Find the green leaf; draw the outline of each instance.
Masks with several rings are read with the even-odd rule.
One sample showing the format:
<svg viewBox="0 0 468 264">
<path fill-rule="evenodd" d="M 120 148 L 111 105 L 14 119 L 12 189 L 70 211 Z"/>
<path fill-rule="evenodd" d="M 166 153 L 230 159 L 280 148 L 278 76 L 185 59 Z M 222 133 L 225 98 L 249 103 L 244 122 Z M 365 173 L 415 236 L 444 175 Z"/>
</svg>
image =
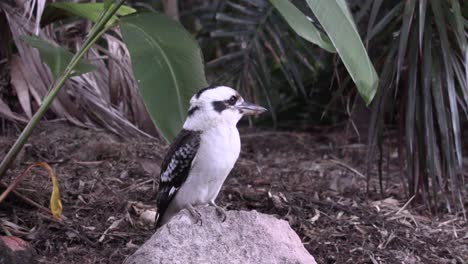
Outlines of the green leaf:
<svg viewBox="0 0 468 264">
<path fill-rule="evenodd" d="M 34 47 L 38 49 L 42 60 L 50 69 L 54 79 L 57 79 L 64 70 L 73 57 L 72 53 L 61 47 L 56 47 L 49 43 L 37 37 L 33 36 L 22 36 L 21 39 L 25 42 Z M 97 68 L 93 65 L 88 63 L 83 60 L 81 60 L 76 66 L 74 70 L 71 75 L 74 76 L 93 71 Z"/>
<path fill-rule="evenodd" d="M 432 180 L 433 195 L 437 200 L 437 182 L 436 175 L 440 174 L 438 168 L 440 168 L 440 159 L 437 153 L 439 152 L 434 123 L 434 111 L 431 91 L 432 63 L 432 44 L 431 40 L 432 30 L 429 22 L 426 22 L 425 19 L 420 19 L 419 23 L 427 23 L 427 30 L 422 35 L 424 43 L 419 45 L 424 47 L 423 54 L 421 58 L 422 62 L 421 79 L 423 81 L 421 89 L 423 97 L 423 125 L 424 143 L 422 147 L 426 148 L 425 154 L 428 173 Z M 420 10 L 420 16 L 424 16 L 422 14 L 422 7 Z M 420 25 L 420 29 L 425 27 Z M 419 38 L 421 39 L 421 33 Z"/>
<path fill-rule="evenodd" d="M 335 0 L 338 5 L 340 8 L 343 14 L 347 19 L 351 26 L 353 26 L 354 29 L 357 33 L 357 29 L 355 24 L 354 21 L 353 17 L 349 9 L 345 0 Z"/>
<path fill-rule="evenodd" d="M 114 0 L 104 0 L 104 10 L 106 10 L 112 5 L 113 1 Z"/>
<path fill-rule="evenodd" d="M 366 41 L 366 42 L 371 39 L 369 37 L 372 27 L 373 28 L 378 14 L 383 0 L 376 0 L 375 2 L 374 0 L 372 7 L 367 28 Z"/>
<path fill-rule="evenodd" d="M 350 13 L 344 1 L 340 0 L 336 1 L 320 0 L 306 0 L 309 6 L 327 33 L 356 85 L 360 94 L 366 103 L 369 104 L 375 95 L 378 85 L 378 76 L 369 58 L 355 26 Z"/>
<path fill-rule="evenodd" d="M 460 2 L 456 0 L 450 0 L 450 1 L 452 8 L 453 16 L 450 16 L 452 22 L 452 26 L 456 29 L 455 32 L 456 35 L 460 46 L 462 50 L 466 52 L 468 48 L 467 40 L 466 35 L 463 24 L 463 16 L 460 5 Z"/>
<path fill-rule="evenodd" d="M 408 39 L 410 35 L 411 26 L 413 19 L 415 7 L 415 0 L 409 0 L 405 2 L 405 7 L 403 17 L 402 28 L 400 32 L 399 41 L 399 47 L 397 61 L 397 74 L 396 83 L 398 84 L 400 78 L 400 74 L 402 73 L 403 62 L 406 56 L 407 47 L 409 43 Z"/>
<path fill-rule="evenodd" d="M 78 17 L 90 20 L 90 21 L 97 22 L 102 14 L 106 9 L 106 5 L 110 5 L 108 2 L 102 3 L 81 3 L 63 2 L 61 3 L 57 3 L 49 4 L 44 12 L 43 20 L 48 21 L 45 23 L 48 23 L 65 18 L 70 17 L 70 15 L 78 16 Z M 117 10 L 116 14 L 111 18 L 107 24 L 107 26 L 112 25 L 116 22 L 119 16 L 123 16 L 131 14 L 137 11 L 131 7 L 123 5 Z"/>
<path fill-rule="evenodd" d="M 335 48 L 331 43 L 328 37 L 317 29 L 298 8 L 297 8 L 288 0 L 269 0 L 271 3 L 279 12 L 293 30 L 300 36 L 312 43 L 313 43 L 330 52 L 336 52 Z"/>
<path fill-rule="evenodd" d="M 155 124 L 164 137 L 169 140 L 173 139 L 181 128 L 185 119 L 191 96 L 199 89 L 208 86 L 205 78 L 202 54 L 197 42 L 182 26 L 162 14 L 150 13 L 144 13 L 121 18 L 121 27 L 123 38 L 129 50 L 132 62 L 133 70 L 146 106 Z"/>
<path fill-rule="evenodd" d="M 405 123 L 406 133 L 406 141 L 408 153 L 409 155 L 413 155 L 416 151 L 415 136 L 415 127 L 417 112 L 417 100 L 419 99 L 417 95 L 418 85 L 419 85 L 417 76 L 418 74 L 418 52 L 417 47 L 418 43 L 416 34 L 412 34 L 409 42 L 411 45 L 408 54 L 409 58 L 409 62 L 408 69 L 409 73 L 408 88 L 406 110 L 405 115 L 406 125 Z"/>
<path fill-rule="evenodd" d="M 457 155 L 458 161 L 458 166 L 461 166 L 463 157 L 462 154 L 461 140 L 460 127 L 459 110 L 457 106 L 457 95 L 455 89 L 453 66 L 456 62 L 451 54 L 452 50 L 449 42 L 447 28 L 444 23 L 445 19 L 444 15 L 441 11 L 442 8 L 439 1 L 432 0 L 430 1 L 434 15 L 437 28 L 439 33 L 442 53 L 443 57 L 445 74 L 448 94 L 448 99 L 450 108 L 452 123 L 452 130 L 455 143 L 455 150 Z"/>
<path fill-rule="evenodd" d="M 391 10 L 384 14 L 384 15 L 380 21 L 375 24 L 370 30 L 367 34 L 366 39 L 366 41 L 370 41 L 375 36 L 378 34 L 382 33 L 383 30 L 392 22 L 394 18 L 400 16 L 400 9 L 402 9 L 403 5 L 404 4 L 400 3 L 396 5 L 391 9 Z"/>
<path fill-rule="evenodd" d="M 420 0 L 419 5 L 419 49 L 422 50 L 423 44 L 423 37 L 425 30 L 424 31 L 425 25 L 427 5 L 427 0 Z"/>
</svg>

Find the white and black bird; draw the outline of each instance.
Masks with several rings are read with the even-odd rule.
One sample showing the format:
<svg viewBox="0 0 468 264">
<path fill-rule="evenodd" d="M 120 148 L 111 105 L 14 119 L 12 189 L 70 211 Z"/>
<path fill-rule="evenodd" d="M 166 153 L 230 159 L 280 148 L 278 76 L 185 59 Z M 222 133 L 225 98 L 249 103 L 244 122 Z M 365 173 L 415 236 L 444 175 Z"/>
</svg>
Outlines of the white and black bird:
<svg viewBox="0 0 468 264">
<path fill-rule="evenodd" d="M 201 90 L 191 98 L 187 118 L 181 130 L 171 145 L 162 163 L 157 201 L 158 211 L 156 218 L 156 228 L 166 223 L 181 210 L 185 208 L 200 222 L 201 216 L 194 206 L 201 205 L 210 205 L 215 206 L 218 212 L 225 218 L 224 210 L 215 204 L 215 200 L 226 178 L 232 169 L 240 153 L 240 136 L 236 126 L 239 120 L 245 115 L 254 115 L 267 111 L 263 107 L 247 102 L 234 89 L 224 86 L 212 86 Z"/>
</svg>

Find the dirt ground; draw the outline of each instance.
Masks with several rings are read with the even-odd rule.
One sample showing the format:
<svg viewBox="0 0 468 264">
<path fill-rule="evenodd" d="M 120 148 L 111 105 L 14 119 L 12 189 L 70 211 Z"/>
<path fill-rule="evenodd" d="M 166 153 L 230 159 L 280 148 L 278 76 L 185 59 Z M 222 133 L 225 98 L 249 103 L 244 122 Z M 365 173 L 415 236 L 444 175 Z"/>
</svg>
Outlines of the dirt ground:
<svg viewBox="0 0 468 264">
<path fill-rule="evenodd" d="M 300 132 L 288 132 L 242 129 L 242 152 L 238 163 L 226 182 L 218 199 L 218 204 L 231 210 L 255 210 L 287 220 L 299 235 L 305 246 L 319 263 L 468 263 L 468 225 L 460 216 L 448 214 L 430 215 L 423 205 L 405 205 L 408 200 L 399 181 L 398 157 L 391 148 L 388 156 L 390 160 L 384 172 L 389 175 L 383 183 L 385 194 L 381 196 L 375 176 L 371 181 L 370 192 L 366 195 L 365 162 L 365 146 L 344 140 L 343 133 L 330 131 Z M 154 208 L 157 184 L 154 180 L 159 172 L 159 165 L 167 148 L 166 143 L 155 140 L 132 139 L 124 141 L 111 134 L 71 126 L 61 122 L 46 122 L 35 132 L 4 182 L 21 173 L 32 163 L 42 161 L 49 162 L 59 177 L 65 221 L 54 221 L 48 213 L 12 194 L 0 206 L 1 236 L 7 232 L 28 241 L 38 252 L 41 263 L 120 263 L 152 235 L 153 230 L 140 212 Z M 35 169 L 17 188 L 21 194 L 46 207 L 49 203 L 51 187 L 47 174 L 40 169 Z M 19 132 L 13 128 L 0 130 L 0 160 Z"/>
</svg>

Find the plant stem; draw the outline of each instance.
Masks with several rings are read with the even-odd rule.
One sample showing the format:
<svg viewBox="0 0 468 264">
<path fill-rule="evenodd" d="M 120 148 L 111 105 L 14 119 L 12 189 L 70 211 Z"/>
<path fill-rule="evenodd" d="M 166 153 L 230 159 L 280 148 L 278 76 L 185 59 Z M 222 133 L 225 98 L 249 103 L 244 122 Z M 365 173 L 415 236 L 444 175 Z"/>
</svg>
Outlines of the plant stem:
<svg viewBox="0 0 468 264">
<path fill-rule="evenodd" d="M 49 91 L 40 107 L 28 123 L 16 141 L 0 164 L 0 179 L 2 178 L 11 163 L 27 141 L 33 130 L 49 108 L 58 93 L 65 82 L 70 76 L 79 61 L 89 49 L 105 31 L 107 23 L 126 0 L 118 0 L 115 4 L 111 5 L 108 9 L 103 11 L 101 17 L 91 29 L 85 41 L 78 52 L 73 57 L 62 74 L 60 76 L 55 82 L 53 86 Z"/>
</svg>

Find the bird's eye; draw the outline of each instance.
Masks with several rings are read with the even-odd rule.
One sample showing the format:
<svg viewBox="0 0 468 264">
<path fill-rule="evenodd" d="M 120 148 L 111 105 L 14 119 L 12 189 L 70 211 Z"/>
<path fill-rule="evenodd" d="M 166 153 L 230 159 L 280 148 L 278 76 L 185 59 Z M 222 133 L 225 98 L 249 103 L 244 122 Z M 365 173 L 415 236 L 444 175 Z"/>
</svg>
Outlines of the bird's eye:
<svg viewBox="0 0 468 264">
<path fill-rule="evenodd" d="M 234 105 L 236 103 L 237 99 L 237 97 L 236 96 L 232 96 L 227 102 L 229 103 L 227 104 Z"/>
</svg>

